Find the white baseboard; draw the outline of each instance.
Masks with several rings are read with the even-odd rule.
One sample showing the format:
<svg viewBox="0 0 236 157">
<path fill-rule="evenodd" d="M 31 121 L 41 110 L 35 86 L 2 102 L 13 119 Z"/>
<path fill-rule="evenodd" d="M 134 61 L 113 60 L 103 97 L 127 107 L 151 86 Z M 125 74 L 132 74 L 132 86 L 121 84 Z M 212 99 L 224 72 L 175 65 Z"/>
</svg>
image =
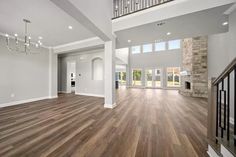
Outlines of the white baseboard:
<svg viewBox="0 0 236 157">
<path fill-rule="evenodd" d="M 210 157 L 219 157 L 219 156 L 215 151 L 210 145 L 208 145 L 208 149 L 207 153 L 209 156 Z"/>
<path fill-rule="evenodd" d="M 89 96 L 96 97 L 104 97 L 104 95 L 95 94 L 87 93 L 74 93 L 77 95 Z"/>
<path fill-rule="evenodd" d="M 116 107 L 118 105 L 115 103 L 113 104 L 104 104 L 104 108 L 107 108 L 112 109 Z"/>
<path fill-rule="evenodd" d="M 7 103 L 0 104 L 0 108 L 11 106 L 18 105 L 22 104 L 27 103 L 38 101 L 47 99 L 51 99 L 58 98 L 57 94 L 56 96 L 48 96 L 36 98 L 29 99 L 16 101 L 11 102 Z"/>
<path fill-rule="evenodd" d="M 50 96 L 47 98 L 52 99 L 58 98 L 58 95 L 54 95 L 56 96 Z"/>
</svg>

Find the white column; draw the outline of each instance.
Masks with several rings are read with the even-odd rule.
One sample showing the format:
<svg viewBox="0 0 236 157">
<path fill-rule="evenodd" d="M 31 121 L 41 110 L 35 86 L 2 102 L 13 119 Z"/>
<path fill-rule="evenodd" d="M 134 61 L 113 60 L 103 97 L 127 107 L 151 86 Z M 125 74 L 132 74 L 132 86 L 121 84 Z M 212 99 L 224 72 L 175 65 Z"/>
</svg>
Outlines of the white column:
<svg viewBox="0 0 236 157">
<path fill-rule="evenodd" d="M 58 97 L 58 88 L 57 90 L 58 82 L 58 58 L 57 54 L 54 53 L 52 48 L 49 48 L 49 98 L 54 98 Z"/>
<path fill-rule="evenodd" d="M 116 106 L 115 99 L 115 40 L 111 40 L 113 41 L 106 41 L 105 44 L 105 74 L 104 78 L 105 78 L 104 82 L 105 88 L 105 102 L 104 107 L 107 108 L 113 108 Z"/>
</svg>

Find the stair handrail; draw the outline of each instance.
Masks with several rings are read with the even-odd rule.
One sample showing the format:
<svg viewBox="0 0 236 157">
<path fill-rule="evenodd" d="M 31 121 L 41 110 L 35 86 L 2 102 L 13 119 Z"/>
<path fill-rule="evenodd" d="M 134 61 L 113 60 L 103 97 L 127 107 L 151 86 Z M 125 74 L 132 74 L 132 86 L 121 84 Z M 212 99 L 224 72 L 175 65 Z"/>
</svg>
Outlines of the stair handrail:
<svg viewBox="0 0 236 157">
<path fill-rule="evenodd" d="M 221 80 L 225 78 L 227 75 L 233 71 L 236 65 L 236 56 L 230 63 L 229 65 L 228 63 L 228 65 L 218 77 L 212 82 L 214 86 L 215 85 L 216 85 L 221 82 Z"/>
</svg>

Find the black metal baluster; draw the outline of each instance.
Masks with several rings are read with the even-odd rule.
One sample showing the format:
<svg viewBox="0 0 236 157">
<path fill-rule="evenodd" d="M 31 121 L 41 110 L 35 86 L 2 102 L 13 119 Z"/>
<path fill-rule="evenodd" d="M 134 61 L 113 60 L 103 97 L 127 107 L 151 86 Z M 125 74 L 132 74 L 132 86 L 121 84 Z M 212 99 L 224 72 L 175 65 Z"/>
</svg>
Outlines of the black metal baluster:
<svg viewBox="0 0 236 157">
<path fill-rule="evenodd" d="M 234 144 L 236 147 L 236 138 L 235 140 L 236 132 L 236 124 L 235 126 L 236 120 L 236 65 L 234 68 Z"/>
<path fill-rule="evenodd" d="M 221 122 L 222 124 L 222 92 L 224 89 L 224 78 L 222 81 L 222 88 L 220 94 L 220 119 L 221 133 L 221 138 L 223 138 L 224 134 L 224 125 L 223 128 Z"/>
<path fill-rule="evenodd" d="M 218 138 L 218 130 L 219 128 L 218 129 L 219 119 L 219 83 L 217 83 L 217 91 L 216 95 L 217 93 L 216 98 L 216 137 Z M 216 142 L 218 142 L 218 139 L 217 139 L 216 138 Z"/>
<path fill-rule="evenodd" d="M 230 73 L 228 74 L 227 89 L 227 93 L 228 91 L 227 96 L 227 139 L 229 142 L 230 132 Z"/>
</svg>

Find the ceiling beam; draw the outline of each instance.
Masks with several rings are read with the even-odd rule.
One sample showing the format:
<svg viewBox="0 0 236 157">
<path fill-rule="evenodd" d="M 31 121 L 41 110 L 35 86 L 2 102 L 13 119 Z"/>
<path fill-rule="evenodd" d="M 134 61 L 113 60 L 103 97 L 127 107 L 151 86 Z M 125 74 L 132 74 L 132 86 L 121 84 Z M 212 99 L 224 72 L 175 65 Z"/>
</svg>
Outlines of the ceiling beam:
<svg viewBox="0 0 236 157">
<path fill-rule="evenodd" d="M 111 40 L 111 37 L 105 33 L 95 25 L 97 24 L 94 23 L 85 15 L 73 4 L 68 0 L 49 0 L 52 2 L 57 6 L 67 13 L 69 15 L 79 22 L 81 24 L 90 31 L 100 38 L 104 41 L 108 41 Z"/>
</svg>

